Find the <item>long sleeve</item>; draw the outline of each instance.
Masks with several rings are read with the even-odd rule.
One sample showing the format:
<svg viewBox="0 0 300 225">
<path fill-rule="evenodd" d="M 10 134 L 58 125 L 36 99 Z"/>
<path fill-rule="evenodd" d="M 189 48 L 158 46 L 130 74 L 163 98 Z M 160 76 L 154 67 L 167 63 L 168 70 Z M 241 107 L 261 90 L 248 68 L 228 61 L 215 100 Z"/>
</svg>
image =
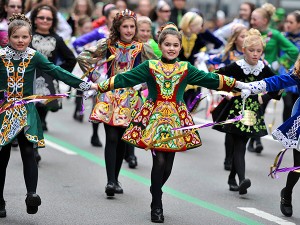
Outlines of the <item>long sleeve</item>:
<svg viewBox="0 0 300 225">
<path fill-rule="evenodd" d="M 150 73 L 149 70 L 149 63 L 150 62 L 146 61 L 129 71 L 122 73 L 116 75 L 104 81 L 99 84 L 98 85 L 100 92 L 103 93 L 114 89 L 121 88 L 132 87 L 139 84 L 147 82 Z"/>
<path fill-rule="evenodd" d="M 97 28 L 93 30 L 92 31 L 77 38 L 76 39 L 72 44 L 76 51 L 79 53 L 82 52 L 79 49 L 89 43 L 94 42 L 92 41 L 97 41 L 106 37 L 105 33 L 99 32 L 99 28 Z"/>
<path fill-rule="evenodd" d="M 278 39 L 280 41 L 278 41 L 280 48 L 284 53 L 278 60 L 280 64 L 284 66 L 286 69 L 290 69 L 291 67 L 295 62 L 298 56 L 299 52 L 298 48 L 290 41 L 280 33 L 279 32 Z"/>
<path fill-rule="evenodd" d="M 53 64 L 40 53 L 37 51 L 34 56 L 36 60 L 36 67 L 49 75 L 54 77 L 56 79 L 60 80 L 71 87 L 83 90 L 89 90 L 91 85 L 91 84 L 88 83 L 76 77 L 71 73 L 65 70 L 60 67 Z"/>
<path fill-rule="evenodd" d="M 84 72 L 88 71 L 92 66 L 92 65 L 96 63 L 100 60 L 105 58 L 106 57 L 107 47 L 107 39 L 102 39 L 98 41 L 96 46 L 94 46 L 81 52 L 77 59 L 78 62 L 80 67 L 83 71 Z"/>
<path fill-rule="evenodd" d="M 219 90 L 230 91 L 234 88 L 236 80 L 232 78 L 222 75 L 214 73 L 208 72 L 210 73 L 207 73 L 201 70 L 199 70 L 195 67 L 188 63 L 188 84 L 201 86 L 210 89 Z"/>
<path fill-rule="evenodd" d="M 214 49 L 218 49 L 219 48 L 223 45 L 223 41 L 221 40 L 207 29 L 204 32 L 199 34 L 200 36 L 205 42 L 214 44 Z"/>
<path fill-rule="evenodd" d="M 60 66 L 64 69 L 70 72 L 73 70 L 76 64 L 76 59 L 74 54 L 73 53 L 65 43 L 61 37 L 58 37 L 57 40 L 57 48 L 59 56 L 63 62 Z"/>
<path fill-rule="evenodd" d="M 278 75 L 280 76 L 275 76 L 264 79 L 264 80 L 266 84 L 266 90 L 269 91 L 274 91 L 282 89 L 288 87 L 296 85 L 299 85 L 300 81 L 299 78 L 298 78 L 294 75 L 289 76 L 285 75 Z"/>
</svg>

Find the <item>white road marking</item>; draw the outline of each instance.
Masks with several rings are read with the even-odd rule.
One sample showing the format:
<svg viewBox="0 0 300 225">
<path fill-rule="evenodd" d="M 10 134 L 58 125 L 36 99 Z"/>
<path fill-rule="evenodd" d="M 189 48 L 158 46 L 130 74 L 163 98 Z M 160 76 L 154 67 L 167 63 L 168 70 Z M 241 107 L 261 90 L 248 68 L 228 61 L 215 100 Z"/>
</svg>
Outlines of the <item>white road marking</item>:
<svg viewBox="0 0 300 225">
<path fill-rule="evenodd" d="M 46 145 L 47 146 L 49 146 L 55 149 L 56 150 L 60 151 L 68 155 L 76 155 L 78 154 L 74 152 L 69 150 L 68 149 L 57 144 L 47 139 L 45 139 Z"/>
<path fill-rule="evenodd" d="M 240 209 L 244 211 L 248 212 L 262 218 L 280 225 L 296 225 L 296 224 L 275 216 L 271 214 L 265 212 L 257 209 L 255 208 L 242 207 L 238 207 L 238 209 Z"/>
</svg>

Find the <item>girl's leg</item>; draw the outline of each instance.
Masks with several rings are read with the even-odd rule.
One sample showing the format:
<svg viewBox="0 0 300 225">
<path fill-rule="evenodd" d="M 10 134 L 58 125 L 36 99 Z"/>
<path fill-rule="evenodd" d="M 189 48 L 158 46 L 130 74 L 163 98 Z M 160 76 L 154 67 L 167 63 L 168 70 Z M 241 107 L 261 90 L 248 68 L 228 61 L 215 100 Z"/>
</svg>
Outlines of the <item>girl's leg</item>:
<svg viewBox="0 0 300 225">
<path fill-rule="evenodd" d="M 115 176 L 116 172 L 116 166 L 117 150 L 118 142 L 120 141 L 118 127 L 111 126 L 106 124 L 104 124 L 105 132 L 106 136 L 105 155 L 106 170 L 107 174 L 107 180 L 109 184 L 109 182 L 116 183 L 117 181 Z"/>
<path fill-rule="evenodd" d="M 92 123 L 93 133 L 91 139 L 91 144 L 96 147 L 102 147 L 102 144 L 100 140 L 98 135 L 98 131 L 99 123 Z"/>
<path fill-rule="evenodd" d="M 5 182 L 6 172 L 7 167 L 10 156 L 11 148 L 11 144 L 9 144 L 7 145 L 2 147 L 2 149 L 0 149 L 0 218 L 6 217 L 6 211 L 5 207 L 4 194 L 3 196 Z"/>
<path fill-rule="evenodd" d="M 3 196 L 5 181 L 6 175 L 6 171 L 10 156 L 11 148 L 11 144 L 9 144 L 7 145 L 2 147 L 2 149 L 0 151 L 0 200 L 3 200 L 4 198 L 4 194 Z"/>
<path fill-rule="evenodd" d="M 125 131 L 125 128 L 120 128 L 119 126 L 118 131 L 118 137 L 119 139 L 117 147 L 116 162 L 116 166 L 115 173 L 116 183 L 118 183 L 118 179 L 121 168 L 123 161 L 126 149 L 129 147 L 133 147 L 120 139 L 122 138 L 122 137 Z"/>
<path fill-rule="evenodd" d="M 45 132 L 46 131 L 48 130 L 46 121 L 46 117 L 48 112 L 47 108 L 42 104 L 37 103 L 36 106 L 36 108 L 38 112 L 39 116 L 41 120 L 42 128 Z"/>
<path fill-rule="evenodd" d="M 153 163 L 153 165 L 151 173 L 151 187 L 152 199 L 151 208 L 153 209 L 158 208 L 162 208 L 162 199 L 161 201 L 162 195 L 162 187 L 168 179 L 171 173 L 173 165 L 175 154 L 174 152 L 161 152 L 157 151 L 154 156 L 152 153 Z"/>
<path fill-rule="evenodd" d="M 246 194 L 247 192 L 247 188 L 250 187 L 251 183 L 249 179 L 245 179 L 245 158 L 246 146 L 248 139 L 248 137 L 246 137 L 238 135 L 233 135 L 234 144 L 233 159 L 233 166 L 239 178 L 239 193 L 242 194 Z M 229 178 L 232 178 L 232 174 L 231 172 Z"/>
<path fill-rule="evenodd" d="M 280 207 L 281 211 L 284 215 L 288 217 L 292 216 L 293 212 L 292 205 L 292 194 L 294 186 L 295 186 L 299 179 L 300 175 L 300 173 L 294 172 L 289 172 L 288 176 L 287 177 L 286 186 L 281 191 L 281 198 Z M 294 162 L 294 167 L 296 167 L 300 166 L 300 153 L 298 150 L 294 149 L 293 148 Z"/>
<path fill-rule="evenodd" d="M 27 193 L 36 193 L 37 184 L 38 178 L 38 168 L 35 156 L 33 145 L 33 143 L 29 142 L 25 135 L 23 131 L 22 130 L 18 136 L 18 140 L 20 145 L 20 150 L 21 156 L 23 163 L 23 170 L 25 183 L 26 185 Z"/>
<path fill-rule="evenodd" d="M 125 157 L 124 157 L 127 162 L 128 162 L 129 168 L 133 168 L 132 169 L 136 168 L 137 164 L 137 159 L 134 153 L 134 146 L 127 144 L 126 143 L 127 147 L 126 145 Z"/>
<path fill-rule="evenodd" d="M 27 213 L 29 214 L 33 214 L 37 213 L 38 209 L 38 206 L 41 205 L 41 201 L 40 197 L 36 194 L 37 183 L 38 179 L 38 168 L 35 156 L 33 145 L 33 143 L 29 142 L 25 136 L 24 131 L 21 131 L 18 136 L 18 141 L 20 145 L 21 159 L 22 157 L 23 165 L 23 169 L 25 184 L 26 184 L 27 194 L 25 201 L 27 208 Z"/>
<path fill-rule="evenodd" d="M 232 134 L 226 133 L 225 138 L 225 152 L 224 169 L 227 170 L 231 170 L 232 163 L 233 151 L 233 141 Z"/>
</svg>

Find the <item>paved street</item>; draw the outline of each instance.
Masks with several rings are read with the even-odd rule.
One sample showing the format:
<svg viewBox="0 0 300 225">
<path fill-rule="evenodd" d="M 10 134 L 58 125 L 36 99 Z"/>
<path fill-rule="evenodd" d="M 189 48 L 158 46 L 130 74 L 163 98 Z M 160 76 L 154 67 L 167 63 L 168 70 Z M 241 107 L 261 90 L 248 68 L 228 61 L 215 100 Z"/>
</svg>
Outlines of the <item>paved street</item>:
<svg viewBox="0 0 300 225">
<path fill-rule="evenodd" d="M 136 149 L 136 154 L 138 158 L 138 169 L 129 169 L 125 160 L 120 178 L 125 194 L 117 195 L 112 199 L 107 199 L 104 190 L 107 181 L 104 162 L 104 148 L 96 148 L 91 146 L 90 141 L 92 130 L 91 124 L 87 121 L 90 110 L 90 101 L 87 101 L 84 122 L 80 123 L 73 120 L 74 99 L 64 100 L 63 109 L 56 113 L 50 113 L 48 117 L 48 131 L 45 135 L 47 148 L 40 150 L 42 158 L 39 168 L 39 181 L 37 193 L 42 197 L 42 203 L 36 215 L 27 215 L 24 201 L 26 193 L 19 150 L 13 150 L 8 169 L 5 190 L 5 198 L 7 202 L 7 217 L 0 220 L 0 225 L 33 225 L 37 224 L 56 225 L 89 225 L 104 224 L 141 225 L 152 224 L 150 220 L 150 195 L 149 191 L 151 164 L 151 153 L 140 149 Z M 165 221 L 165 225 L 236 225 L 240 224 L 259 225 L 264 224 L 268 225 L 275 224 L 287 225 L 300 224 L 300 192 L 298 183 L 293 197 L 294 209 L 294 216 L 288 219 L 282 215 L 279 208 L 279 194 L 286 180 L 286 174 L 279 174 L 279 179 L 272 179 L 268 177 L 269 167 L 282 146 L 269 136 L 263 139 L 264 151 L 259 155 L 247 152 L 246 157 L 246 177 L 250 178 L 252 183 L 247 195 L 240 197 L 238 193 L 230 192 L 227 185 L 228 171 L 223 170 L 224 150 L 224 134 L 208 128 L 200 130 L 203 143 L 202 147 L 182 153 L 176 154 L 173 170 L 164 190 L 163 198 Z M 275 125 L 281 123 L 282 104 L 277 103 L 275 115 L 271 107 L 267 112 L 267 120 L 270 124 L 276 114 Z M 292 152 L 286 154 L 284 166 L 292 166 Z M 204 121 L 203 111 L 194 116 L 197 124 Z M 105 142 L 103 125 L 100 125 L 99 134 L 103 143 Z"/>
</svg>

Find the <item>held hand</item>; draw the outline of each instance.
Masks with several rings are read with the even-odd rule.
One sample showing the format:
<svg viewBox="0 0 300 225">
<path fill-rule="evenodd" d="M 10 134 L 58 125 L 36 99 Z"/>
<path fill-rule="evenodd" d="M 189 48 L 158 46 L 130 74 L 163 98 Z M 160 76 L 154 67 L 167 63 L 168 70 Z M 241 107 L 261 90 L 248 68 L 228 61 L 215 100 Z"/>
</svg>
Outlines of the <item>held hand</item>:
<svg viewBox="0 0 300 225">
<path fill-rule="evenodd" d="M 251 92 L 251 90 L 247 89 L 242 89 L 241 92 L 241 97 L 244 99 L 250 96 Z"/>
<path fill-rule="evenodd" d="M 90 90 L 96 90 L 97 92 L 98 88 L 98 84 L 94 83 L 92 83 L 91 86 Z"/>
<path fill-rule="evenodd" d="M 95 90 L 91 90 L 93 89 L 86 91 L 83 92 L 83 96 L 84 100 L 86 100 L 90 97 L 97 95 L 97 91 Z"/>
</svg>

